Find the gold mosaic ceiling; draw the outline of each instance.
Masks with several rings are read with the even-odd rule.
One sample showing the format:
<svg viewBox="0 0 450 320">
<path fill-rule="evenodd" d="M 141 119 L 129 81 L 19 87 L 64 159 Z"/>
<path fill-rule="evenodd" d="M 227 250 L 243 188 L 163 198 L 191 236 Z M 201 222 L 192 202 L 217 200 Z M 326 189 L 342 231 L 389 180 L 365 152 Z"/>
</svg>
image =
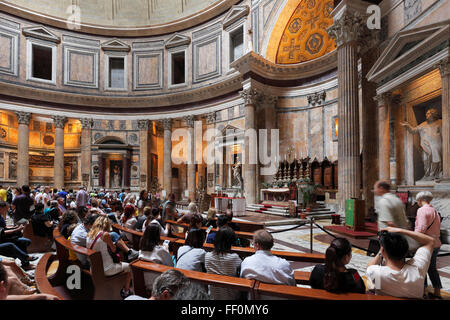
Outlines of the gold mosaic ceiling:
<svg viewBox="0 0 450 320">
<path fill-rule="evenodd" d="M 331 15 L 334 5 L 333 0 L 301 0 L 288 22 L 285 28 L 279 44 L 276 59 L 276 63 L 281 64 L 290 64 L 303 62 L 317 58 L 335 50 L 336 46 L 335 41 L 328 36 L 326 30 L 333 22 Z"/>
</svg>

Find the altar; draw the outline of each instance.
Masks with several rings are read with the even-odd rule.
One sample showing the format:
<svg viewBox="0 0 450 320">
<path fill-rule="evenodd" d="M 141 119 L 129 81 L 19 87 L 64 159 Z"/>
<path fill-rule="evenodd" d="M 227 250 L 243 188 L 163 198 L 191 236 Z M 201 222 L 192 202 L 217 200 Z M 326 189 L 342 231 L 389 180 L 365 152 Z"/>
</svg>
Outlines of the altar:
<svg viewBox="0 0 450 320">
<path fill-rule="evenodd" d="M 289 199 L 290 201 L 290 189 L 288 188 L 271 188 L 267 189 L 261 189 L 262 196 L 261 198 L 264 202 L 269 201 L 284 202 L 288 202 Z"/>
<path fill-rule="evenodd" d="M 218 214 L 225 214 L 229 206 L 233 213 L 233 216 L 245 216 L 246 206 L 246 202 L 245 198 L 219 196 L 214 198 L 215 204 L 215 210 L 216 208 Z"/>
</svg>

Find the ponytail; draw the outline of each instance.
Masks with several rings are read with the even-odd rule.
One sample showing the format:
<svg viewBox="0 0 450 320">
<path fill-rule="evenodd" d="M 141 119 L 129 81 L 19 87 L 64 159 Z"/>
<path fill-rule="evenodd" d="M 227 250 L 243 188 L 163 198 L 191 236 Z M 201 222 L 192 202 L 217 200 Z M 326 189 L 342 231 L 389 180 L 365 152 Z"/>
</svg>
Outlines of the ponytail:
<svg viewBox="0 0 450 320">
<path fill-rule="evenodd" d="M 338 277 L 339 273 L 338 268 L 343 266 L 342 263 L 342 258 L 350 253 L 351 253 L 351 244 L 347 239 L 343 238 L 335 238 L 325 252 L 325 266 L 323 282 L 324 289 L 328 291 L 337 291 L 339 288 L 339 284 Z"/>
<path fill-rule="evenodd" d="M 336 268 L 337 256 L 335 247 L 331 246 L 326 250 L 325 257 L 325 269 L 323 281 L 324 289 L 328 291 L 336 291 L 338 287 L 338 274 Z"/>
</svg>

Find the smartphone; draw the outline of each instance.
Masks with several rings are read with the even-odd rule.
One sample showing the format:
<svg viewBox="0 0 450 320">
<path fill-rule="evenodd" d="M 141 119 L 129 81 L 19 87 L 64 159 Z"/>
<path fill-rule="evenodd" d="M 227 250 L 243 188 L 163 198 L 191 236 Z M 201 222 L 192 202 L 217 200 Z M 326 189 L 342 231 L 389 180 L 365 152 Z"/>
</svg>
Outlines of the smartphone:
<svg viewBox="0 0 450 320">
<path fill-rule="evenodd" d="M 206 233 L 208 233 L 212 230 L 213 226 L 211 225 L 207 228 Z"/>
</svg>

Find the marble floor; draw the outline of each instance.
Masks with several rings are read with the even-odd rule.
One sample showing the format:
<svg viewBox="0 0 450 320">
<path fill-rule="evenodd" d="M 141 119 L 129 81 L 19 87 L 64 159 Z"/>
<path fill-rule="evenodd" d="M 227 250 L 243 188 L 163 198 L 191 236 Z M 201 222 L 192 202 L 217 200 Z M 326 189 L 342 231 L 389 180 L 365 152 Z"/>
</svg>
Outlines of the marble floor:
<svg viewBox="0 0 450 320">
<path fill-rule="evenodd" d="M 291 225 L 267 226 L 267 230 L 271 232 L 275 240 L 274 250 L 281 250 L 299 252 L 311 252 L 311 243 L 310 239 L 311 229 L 309 224 L 297 227 L 294 223 Z M 444 299 L 450 299 L 450 256 L 438 257 L 438 269 L 443 287 L 442 292 Z M 314 226 L 312 231 L 313 235 L 312 252 L 317 253 L 325 253 L 325 252 L 333 238 L 332 236 L 326 233 L 319 228 Z M 371 257 L 367 256 L 365 251 L 354 247 L 352 251 L 352 259 L 348 267 L 356 269 L 363 278 L 366 274 L 366 267 Z M 243 220 L 264 222 L 268 221 L 272 222 L 277 221 L 282 221 L 288 219 L 277 216 L 266 215 L 262 216 L 257 214 L 248 212 L 246 216 L 238 217 Z M 295 270 L 310 271 L 314 268 L 314 264 L 308 263 L 292 262 L 291 265 Z M 353 245 L 362 248 L 368 248 L 369 239 L 355 239 L 347 237 Z M 331 224 L 331 219 L 317 221 L 318 225 L 323 227 Z M 447 252 L 450 253 L 450 245 L 442 245 L 440 254 Z M 431 285 L 428 290 L 432 290 Z"/>
</svg>

